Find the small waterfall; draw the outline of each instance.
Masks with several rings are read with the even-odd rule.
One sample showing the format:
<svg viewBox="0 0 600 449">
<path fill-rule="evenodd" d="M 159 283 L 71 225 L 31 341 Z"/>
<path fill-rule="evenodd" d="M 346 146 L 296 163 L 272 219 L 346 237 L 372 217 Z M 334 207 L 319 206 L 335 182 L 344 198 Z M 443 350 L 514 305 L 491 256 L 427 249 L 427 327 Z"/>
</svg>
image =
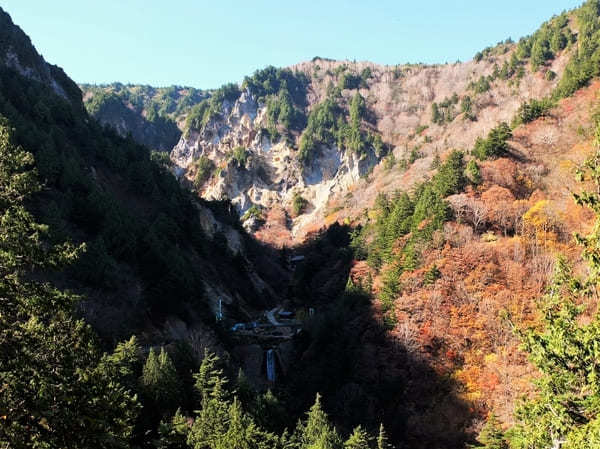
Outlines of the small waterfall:
<svg viewBox="0 0 600 449">
<path fill-rule="evenodd" d="M 270 382 L 275 382 L 276 378 L 275 365 L 275 354 L 273 349 L 269 349 L 266 354 L 266 362 L 267 376 L 267 380 Z"/>
</svg>

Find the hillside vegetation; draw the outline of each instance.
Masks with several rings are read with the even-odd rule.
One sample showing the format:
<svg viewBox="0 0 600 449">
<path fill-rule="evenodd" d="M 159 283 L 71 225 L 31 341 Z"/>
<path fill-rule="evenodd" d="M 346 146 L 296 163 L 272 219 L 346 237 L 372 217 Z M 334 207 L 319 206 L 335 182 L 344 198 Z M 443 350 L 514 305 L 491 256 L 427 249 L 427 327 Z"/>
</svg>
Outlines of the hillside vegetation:
<svg viewBox="0 0 600 449">
<path fill-rule="evenodd" d="M 102 124 L 114 128 L 121 136 L 125 137 L 129 134 L 139 143 L 155 150 L 169 151 L 175 146 L 181 135 L 180 127 L 186 115 L 194 106 L 210 95 L 203 91 L 188 87 L 173 86 L 165 88 L 156 88 L 149 86 L 125 85 L 118 83 L 107 85 L 80 85 L 83 95 L 84 103 L 88 112 Z"/>
<path fill-rule="evenodd" d="M 600 207 L 600 0 L 588 0 L 579 8 L 552 18 L 531 35 L 516 42 L 509 39 L 476 54 L 473 61 L 435 66 L 383 66 L 318 59 L 289 68 L 268 68 L 209 93 L 188 89 L 113 85 L 77 87 L 60 69 L 46 63 L 23 32 L 0 9 L 0 275 L 0 445 L 7 448 L 382 449 L 397 448 L 600 449 L 599 324 L 598 307 Z"/>
</svg>

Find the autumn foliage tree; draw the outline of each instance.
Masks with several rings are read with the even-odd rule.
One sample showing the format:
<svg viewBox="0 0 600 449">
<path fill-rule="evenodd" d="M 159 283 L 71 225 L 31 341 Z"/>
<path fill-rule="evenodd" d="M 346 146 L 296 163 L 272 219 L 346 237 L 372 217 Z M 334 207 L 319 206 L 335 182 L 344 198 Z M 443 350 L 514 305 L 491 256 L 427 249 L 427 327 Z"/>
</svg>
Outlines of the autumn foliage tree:
<svg viewBox="0 0 600 449">
<path fill-rule="evenodd" d="M 597 191 L 575 194 L 577 203 L 590 207 L 596 215 L 595 225 L 591 233 L 585 236 L 576 235 L 576 240 L 583 248 L 583 255 L 589 266 L 589 273 L 584 277 L 577 277 L 563 258 L 556 265 L 555 276 L 540 304 L 543 320 L 543 327 L 520 331 L 524 347 L 533 363 L 539 370 L 541 375 L 535 382 L 537 389 L 536 394 L 521 404 L 516 413 L 519 422 L 511 432 L 511 443 L 515 448 L 542 449 L 553 446 L 568 449 L 599 448 L 600 444 L 600 354 L 600 314 L 589 321 L 581 321 L 582 305 L 597 297 L 600 269 L 600 195 Z M 599 186 L 600 174 L 600 154 L 596 153 L 585 165 L 579 173 L 580 180 L 592 180 Z"/>
</svg>

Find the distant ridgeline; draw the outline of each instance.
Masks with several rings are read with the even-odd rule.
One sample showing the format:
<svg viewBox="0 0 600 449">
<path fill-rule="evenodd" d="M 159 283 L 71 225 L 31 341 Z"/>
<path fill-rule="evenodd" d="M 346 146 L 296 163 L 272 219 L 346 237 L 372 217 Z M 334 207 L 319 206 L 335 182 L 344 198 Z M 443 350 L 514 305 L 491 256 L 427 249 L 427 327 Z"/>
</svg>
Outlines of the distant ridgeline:
<svg viewBox="0 0 600 449">
<path fill-rule="evenodd" d="M 192 107 L 209 96 L 208 92 L 189 87 L 173 86 L 162 88 L 158 88 L 142 85 L 124 85 L 118 82 L 107 85 L 95 85 L 85 84 L 79 85 L 82 91 L 85 106 L 89 113 L 101 123 L 112 127 L 123 137 L 130 133 L 135 140 L 149 148 L 161 151 L 170 151 L 178 141 L 181 135 L 179 127 L 184 123 L 186 115 Z"/>
</svg>

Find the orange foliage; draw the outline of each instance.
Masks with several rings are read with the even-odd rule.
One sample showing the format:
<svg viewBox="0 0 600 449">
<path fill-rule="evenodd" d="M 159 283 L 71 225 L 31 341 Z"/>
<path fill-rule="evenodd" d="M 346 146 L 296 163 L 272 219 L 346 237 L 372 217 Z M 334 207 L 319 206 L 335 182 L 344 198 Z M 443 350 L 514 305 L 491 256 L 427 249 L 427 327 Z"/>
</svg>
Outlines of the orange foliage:
<svg viewBox="0 0 600 449">
<path fill-rule="evenodd" d="M 517 164 L 512 160 L 505 158 L 498 158 L 500 159 L 484 161 L 480 165 L 480 170 L 481 176 L 484 182 L 493 185 L 498 185 L 506 188 L 514 192 L 518 187 L 516 179 L 518 175 Z"/>
</svg>

